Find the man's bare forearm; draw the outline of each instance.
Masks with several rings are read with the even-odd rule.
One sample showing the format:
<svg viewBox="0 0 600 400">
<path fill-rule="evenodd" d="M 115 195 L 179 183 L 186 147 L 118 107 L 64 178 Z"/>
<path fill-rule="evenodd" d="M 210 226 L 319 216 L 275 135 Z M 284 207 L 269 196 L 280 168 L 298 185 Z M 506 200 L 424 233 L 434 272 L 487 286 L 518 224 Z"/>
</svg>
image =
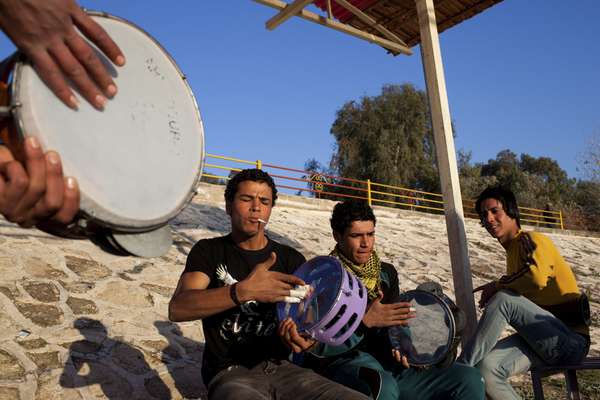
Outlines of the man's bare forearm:
<svg viewBox="0 0 600 400">
<path fill-rule="evenodd" d="M 169 305 L 169 319 L 175 322 L 188 321 L 206 318 L 236 306 L 229 293 L 230 287 L 225 287 L 210 289 L 195 289 L 182 291 L 174 296 Z"/>
</svg>

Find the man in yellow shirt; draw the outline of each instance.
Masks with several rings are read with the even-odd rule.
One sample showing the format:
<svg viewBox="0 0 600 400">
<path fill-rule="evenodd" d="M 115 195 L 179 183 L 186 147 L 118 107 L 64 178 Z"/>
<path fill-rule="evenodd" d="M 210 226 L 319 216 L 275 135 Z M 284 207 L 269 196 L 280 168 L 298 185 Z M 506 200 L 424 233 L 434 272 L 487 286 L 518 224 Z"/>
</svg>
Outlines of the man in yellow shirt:
<svg viewBox="0 0 600 400">
<path fill-rule="evenodd" d="M 476 203 L 476 210 L 484 227 L 505 248 L 507 255 L 507 270 L 505 275 L 476 289 L 482 291 L 479 306 L 485 309 L 474 335 L 468 342 L 458 361 L 479 368 L 485 380 L 486 394 L 493 399 L 520 399 L 508 381 L 510 376 L 527 371 L 536 365 L 572 363 L 582 361 L 589 349 L 589 313 L 585 312 L 586 298 L 580 292 L 573 272 L 548 237 L 538 232 L 525 232 L 521 230 L 518 206 L 514 195 L 511 191 L 497 187 L 488 187 L 479 196 Z M 517 333 L 500 340 L 500 336 L 509 324 Z"/>
</svg>

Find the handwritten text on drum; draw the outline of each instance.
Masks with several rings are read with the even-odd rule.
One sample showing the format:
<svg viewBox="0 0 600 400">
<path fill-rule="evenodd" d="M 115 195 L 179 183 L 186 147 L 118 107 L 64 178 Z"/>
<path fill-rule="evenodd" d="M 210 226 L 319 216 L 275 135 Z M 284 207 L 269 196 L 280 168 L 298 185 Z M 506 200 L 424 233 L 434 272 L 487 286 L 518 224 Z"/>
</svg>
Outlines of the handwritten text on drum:
<svg viewBox="0 0 600 400">
<path fill-rule="evenodd" d="M 152 73 L 157 77 L 161 79 L 161 80 L 165 80 L 165 78 L 163 74 L 159 71 L 158 67 L 155 63 L 153 58 L 147 58 L 145 62 L 147 70 Z"/>
</svg>

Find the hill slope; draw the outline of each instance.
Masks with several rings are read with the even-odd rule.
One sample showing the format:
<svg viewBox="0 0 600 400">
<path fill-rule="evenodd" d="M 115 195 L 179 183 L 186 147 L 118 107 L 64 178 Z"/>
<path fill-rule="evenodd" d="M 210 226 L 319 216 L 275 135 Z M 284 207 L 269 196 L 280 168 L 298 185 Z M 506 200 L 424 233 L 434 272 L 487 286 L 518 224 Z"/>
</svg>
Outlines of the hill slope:
<svg viewBox="0 0 600 400">
<path fill-rule="evenodd" d="M 0 220 L 0 399 L 73 399 L 104 398 L 117 399 L 202 397 L 206 392 L 200 381 L 199 363 L 203 347 L 203 336 L 198 322 L 174 324 L 167 321 L 167 305 L 184 265 L 187 252 L 196 240 L 227 233 L 230 221 L 224 210 L 221 186 L 202 185 L 192 204 L 172 223 L 175 239 L 174 245 L 166 255 L 152 259 L 114 256 L 103 252 L 88 241 L 73 241 L 53 237 L 36 230 L 22 229 Z M 377 249 L 382 259 L 393 263 L 399 271 L 401 289 L 407 290 L 426 280 L 438 281 L 452 294 L 452 280 L 444 218 L 377 207 Z M 293 246 L 308 258 L 328 253 L 334 245 L 329 226 L 329 218 L 334 202 L 286 196 L 281 196 L 267 229 L 271 238 Z M 594 327 L 592 331 L 593 351 L 599 353 L 600 271 L 600 238 L 555 234 L 549 234 L 574 269 L 581 285 L 593 298 Z M 489 237 L 476 221 L 467 219 L 466 226 L 475 286 L 500 275 L 504 269 L 504 252 L 497 242 Z"/>
</svg>

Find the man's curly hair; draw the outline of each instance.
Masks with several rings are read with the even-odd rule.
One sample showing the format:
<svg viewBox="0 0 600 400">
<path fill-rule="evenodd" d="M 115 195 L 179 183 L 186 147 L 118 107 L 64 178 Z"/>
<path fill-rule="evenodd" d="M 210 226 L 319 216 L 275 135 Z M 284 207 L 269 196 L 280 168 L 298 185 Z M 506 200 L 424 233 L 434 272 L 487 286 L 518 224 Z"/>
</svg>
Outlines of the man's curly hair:
<svg viewBox="0 0 600 400">
<path fill-rule="evenodd" d="M 353 221 L 373 221 L 374 225 L 376 224 L 376 219 L 372 209 L 366 201 L 350 200 L 346 200 L 335 205 L 330 221 L 332 230 L 341 234 L 343 234 L 347 228 L 351 226 Z"/>
<path fill-rule="evenodd" d="M 233 201 L 237 192 L 239 184 L 245 181 L 264 182 L 272 189 L 272 204 L 274 207 L 277 197 L 277 190 L 273 179 L 268 173 L 260 169 L 253 168 L 255 169 L 245 169 L 239 172 L 231 178 L 228 182 L 224 193 L 225 201 L 229 203 Z"/>
</svg>

